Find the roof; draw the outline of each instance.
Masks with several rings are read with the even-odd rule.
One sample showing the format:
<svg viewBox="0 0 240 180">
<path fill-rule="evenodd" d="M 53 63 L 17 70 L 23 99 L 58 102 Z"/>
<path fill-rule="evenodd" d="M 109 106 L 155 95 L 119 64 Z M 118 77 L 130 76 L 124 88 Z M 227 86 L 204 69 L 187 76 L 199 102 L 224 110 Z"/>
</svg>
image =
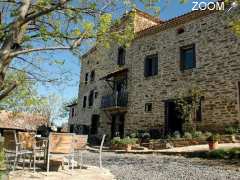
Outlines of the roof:
<svg viewBox="0 0 240 180">
<path fill-rule="evenodd" d="M 77 103 L 75 103 L 67 105 L 67 107 L 72 107 L 77 105 Z"/>
<path fill-rule="evenodd" d="M 161 23 L 165 22 L 163 21 L 157 17 L 151 15 L 143 11 L 136 8 L 135 8 L 131 11 L 129 12 L 134 12 L 134 11 L 139 15 L 148 19 L 157 23 Z"/>
<path fill-rule="evenodd" d="M 181 15 L 157 25 L 151 27 L 143 30 L 137 33 L 137 34 L 136 38 L 145 37 L 143 36 L 153 34 L 155 33 L 166 30 L 166 29 L 177 26 L 178 25 L 183 24 L 192 20 L 197 19 L 201 17 L 206 16 L 215 12 L 217 11 L 211 10 L 213 11 L 207 10 L 199 10 L 197 11 L 192 11 L 188 13 Z"/>
<path fill-rule="evenodd" d="M 5 129 L 10 129 L 23 130 L 36 131 L 38 127 L 45 124 L 46 126 L 48 122 L 47 118 L 44 117 L 36 114 L 37 115 L 26 113 L 14 113 L 5 111 L 1 111 L 0 114 L 0 128 Z"/>
<path fill-rule="evenodd" d="M 115 76 L 128 72 L 128 68 L 122 68 L 124 69 L 120 69 L 110 73 L 101 78 L 100 79 L 100 80 L 107 79 L 111 78 L 111 77 Z"/>
<path fill-rule="evenodd" d="M 178 16 L 166 21 L 163 21 L 145 12 L 135 8 L 127 14 L 124 15 L 121 19 L 121 20 L 126 18 L 128 14 L 135 11 L 136 12 L 140 15 L 145 17 L 153 21 L 158 22 L 158 24 L 145 29 L 141 31 L 136 33 L 136 37 L 135 39 L 143 37 L 147 35 L 150 35 L 158 32 L 163 31 L 169 28 L 174 27 L 178 25 L 183 24 L 192 20 L 198 19 L 198 18 L 206 16 L 213 13 L 218 12 L 214 10 L 202 10 L 192 11 L 187 13 L 180 16 Z M 86 57 L 97 49 L 95 45 L 94 47 L 89 50 L 89 51 L 82 56 L 84 58 Z M 223 0 L 217 0 L 220 2 Z"/>
</svg>

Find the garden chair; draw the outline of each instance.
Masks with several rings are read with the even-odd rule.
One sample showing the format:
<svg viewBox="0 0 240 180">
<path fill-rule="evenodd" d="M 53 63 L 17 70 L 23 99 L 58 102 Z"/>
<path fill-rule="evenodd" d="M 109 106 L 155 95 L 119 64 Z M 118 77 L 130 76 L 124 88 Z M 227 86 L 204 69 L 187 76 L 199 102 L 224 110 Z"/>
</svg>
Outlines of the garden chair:
<svg viewBox="0 0 240 180">
<path fill-rule="evenodd" d="M 77 158 L 77 162 L 79 163 L 80 161 L 79 167 L 80 165 L 80 169 L 82 167 L 83 163 L 83 151 L 86 150 L 87 143 L 88 137 L 88 135 L 75 135 L 74 138 L 74 157 Z"/>
<path fill-rule="evenodd" d="M 32 151 L 33 153 L 33 157 L 32 155 L 33 161 L 33 168 L 35 173 L 36 165 L 36 158 L 38 157 L 40 161 L 41 157 L 45 157 L 43 159 L 46 157 L 47 143 L 43 140 L 36 140 L 36 133 L 32 132 L 18 132 L 18 137 L 19 141 L 21 144 L 23 150 L 25 150 Z M 31 162 L 32 158 L 31 160 L 30 158 L 30 164 Z"/>
<path fill-rule="evenodd" d="M 23 158 L 23 169 L 25 166 L 25 160 L 26 156 L 28 156 L 32 157 L 34 153 L 33 154 L 33 150 L 28 150 L 23 148 L 22 144 L 18 139 L 17 134 L 15 130 L 5 130 L 3 133 L 3 137 L 5 138 L 4 145 L 4 151 L 6 155 L 6 158 L 10 166 L 11 166 L 11 158 L 14 158 L 13 163 L 13 167 L 12 165 L 13 172 L 16 168 L 16 166 L 17 166 L 20 159 Z M 30 162 L 30 169 L 31 167 L 31 160 Z M 34 166 L 34 171 L 35 169 L 35 164 Z"/>
<path fill-rule="evenodd" d="M 50 133 L 49 138 L 48 144 L 47 163 L 47 172 L 49 172 L 50 160 L 50 158 L 55 159 L 53 158 L 57 159 L 61 158 L 62 160 L 62 165 L 63 167 L 64 159 L 66 157 L 72 160 L 72 163 L 74 160 L 74 135 L 76 134 L 70 133 Z M 72 164 L 72 170 L 73 168 L 73 163 Z"/>
</svg>

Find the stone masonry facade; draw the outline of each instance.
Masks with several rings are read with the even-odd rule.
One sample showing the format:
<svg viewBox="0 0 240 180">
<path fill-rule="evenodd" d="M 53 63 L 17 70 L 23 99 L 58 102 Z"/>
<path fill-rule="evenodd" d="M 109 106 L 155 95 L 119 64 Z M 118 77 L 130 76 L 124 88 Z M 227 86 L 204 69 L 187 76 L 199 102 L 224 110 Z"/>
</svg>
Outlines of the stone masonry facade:
<svg viewBox="0 0 240 180">
<path fill-rule="evenodd" d="M 81 58 L 81 72 L 76 125 L 85 126 L 91 129 L 92 115 L 99 115 L 99 121 L 97 134 L 111 134 L 111 123 L 112 125 L 111 113 L 104 111 L 101 107 L 101 103 L 102 97 L 111 94 L 112 89 L 109 86 L 107 82 L 101 79 L 108 74 L 126 68 L 128 69 L 127 76 L 127 82 L 128 102 L 124 120 L 124 136 L 139 130 L 162 129 L 166 126 L 166 109 L 165 102 L 175 97 L 178 90 L 183 87 L 190 87 L 194 85 L 202 91 L 204 99 L 201 105 L 201 121 L 194 121 L 194 125 L 197 130 L 208 131 L 221 131 L 226 127 L 240 123 L 240 39 L 233 31 L 230 25 L 230 21 L 226 18 L 226 14 L 220 12 L 196 11 L 180 16 L 168 21 L 157 21 L 144 13 L 137 10 L 134 25 L 136 36 L 130 47 L 126 48 L 125 60 L 125 64 L 120 66 L 117 63 L 118 50 L 119 46 L 115 43 L 108 49 L 100 47 L 95 47 Z M 182 71 L 180 67 L 180 48 L 194 43 L 195 49 L 196 64 L 195 68 Z M 153 54 L 157 54 L 158 59 L 157 74 L 149 77 L 144 77 L 144 62 L 146 57 Z M 90 91 L 94 92 L 93 97 L 94 101 L 91 107 L 88 106 L 89 95 Z M 145 107 L 146 103 L 152 103 L 151 112 L 146 112 Z M 94 80 L 89 80 L 93 70 L 94 72 Z M 84 97 L 86 98 L 86 107 L 83 107 Z M 86 73 L 88 73 L 88 80 L 86 83 Z"/>
</svg>

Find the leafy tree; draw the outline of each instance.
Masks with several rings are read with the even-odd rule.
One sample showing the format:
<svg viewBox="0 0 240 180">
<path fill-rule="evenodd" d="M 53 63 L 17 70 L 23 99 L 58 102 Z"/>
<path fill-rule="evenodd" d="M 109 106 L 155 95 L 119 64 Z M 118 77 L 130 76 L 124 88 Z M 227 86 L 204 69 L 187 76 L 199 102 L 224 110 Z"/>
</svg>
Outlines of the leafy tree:
<svg viewBox="0 0 240 180">
<path fill-rule="evenodd" d="M 35 86 L 35 83 L 32 81 L 26 81 L 26 77 L 27 75 L 23 72 L 17 72 L 11 71 L 6 78 L 6 82 L 12 82 L 13 80 L 17 82 L 18 86 L 12 91 L 10 92 L 8 96 L 1 101 L 0 102 L 0 109 L 5 110 L 17 112 L 28 111 L 28 107 L 33 106 L 39 105 L 40 104 L 44 104 L 44 100 L 40 99 L 42 98 L 38 96 Z"/>
<path fill-rule="evenodd" d="M 9 0 L 0 1 L 2 21 L 0 25 L 0 101 L 19 85 L 15 80 L 6 82 L 6 77 L 11 65 L 17 62 L 21 62 L 29 65 L 33 68 L 42 68 L 41 64 L 36 66 L 37 55 L 30 60 L 26 58 L 31 53 L 47 52 L 59 50 L 69 50 L 78 55 L 81 55 L 86 46 L 93 43 L 103 44 L 109 47 L 109 43 L 113 40 L 126 44 L 134 38 L 131 22 L 129 23 L 125 29 L 117 28 L 119 22 L 114 20 L 114 16 L 117 15 L 118 11 L 123 8 L 128 9 L 132 8 L 136 6 L 136 2 L 145 5 L 146 8 L 151 8 L 157 13 L 159 9 L 155 6 L 159 0 L 140 0 L 136 1 L 122 0 L 41 0 L 23 0 L 19 1 Z M 38 81 L 41 74 L 34 74 L 31 68 L 27 71 L 22 69 L 22 66 L 17 66 L 17 70 L 22 71 L 26 71 L 30 77 Z M 40 81 L 52 82 L 52 80 L 44 76 Z M 61 64 L 61 61 L 55 61 L 56 63 Z M 51 61 L 50 57 L 47 61 Z"/>
<path fill-rule="evenodd" d="M 68 117 L 70 108 L 69 109 L 69 105 L 77 104 L 77 97 L 75 97 L 63 103 L 61 110 L 61 114 L 60 117 L 64 118 Z"/>
</svg>

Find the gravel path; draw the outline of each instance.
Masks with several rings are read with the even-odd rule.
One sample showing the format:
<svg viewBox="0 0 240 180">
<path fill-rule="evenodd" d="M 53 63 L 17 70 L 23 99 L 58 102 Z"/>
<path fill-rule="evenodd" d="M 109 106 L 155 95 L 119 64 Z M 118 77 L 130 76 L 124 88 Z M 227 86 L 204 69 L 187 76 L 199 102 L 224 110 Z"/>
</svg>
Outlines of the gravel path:
<svg viewBox="0 0 240 180">
<path fill-rule="evenodd" d="M 144 155 L 122 154 L 118 154 L 107 152 L 103 154 L 103 166 L 111 171 L 115 175 L 117 179 L 122 180 L 186 180 L 233 180 L 240 180 L 240 171 L 235 169 L 229 170 L 225 169 L 219 165 L 212 166 L 202 163 L 201 164 L 202 160 L 197 159 L 193 159 L 175 156 L 155 155 Z M 95 153 L 86 152 L 84 155 L 84 163 L 86 164 L 98 166 L 98 162 L 99 155 Z"/>
</svg>

